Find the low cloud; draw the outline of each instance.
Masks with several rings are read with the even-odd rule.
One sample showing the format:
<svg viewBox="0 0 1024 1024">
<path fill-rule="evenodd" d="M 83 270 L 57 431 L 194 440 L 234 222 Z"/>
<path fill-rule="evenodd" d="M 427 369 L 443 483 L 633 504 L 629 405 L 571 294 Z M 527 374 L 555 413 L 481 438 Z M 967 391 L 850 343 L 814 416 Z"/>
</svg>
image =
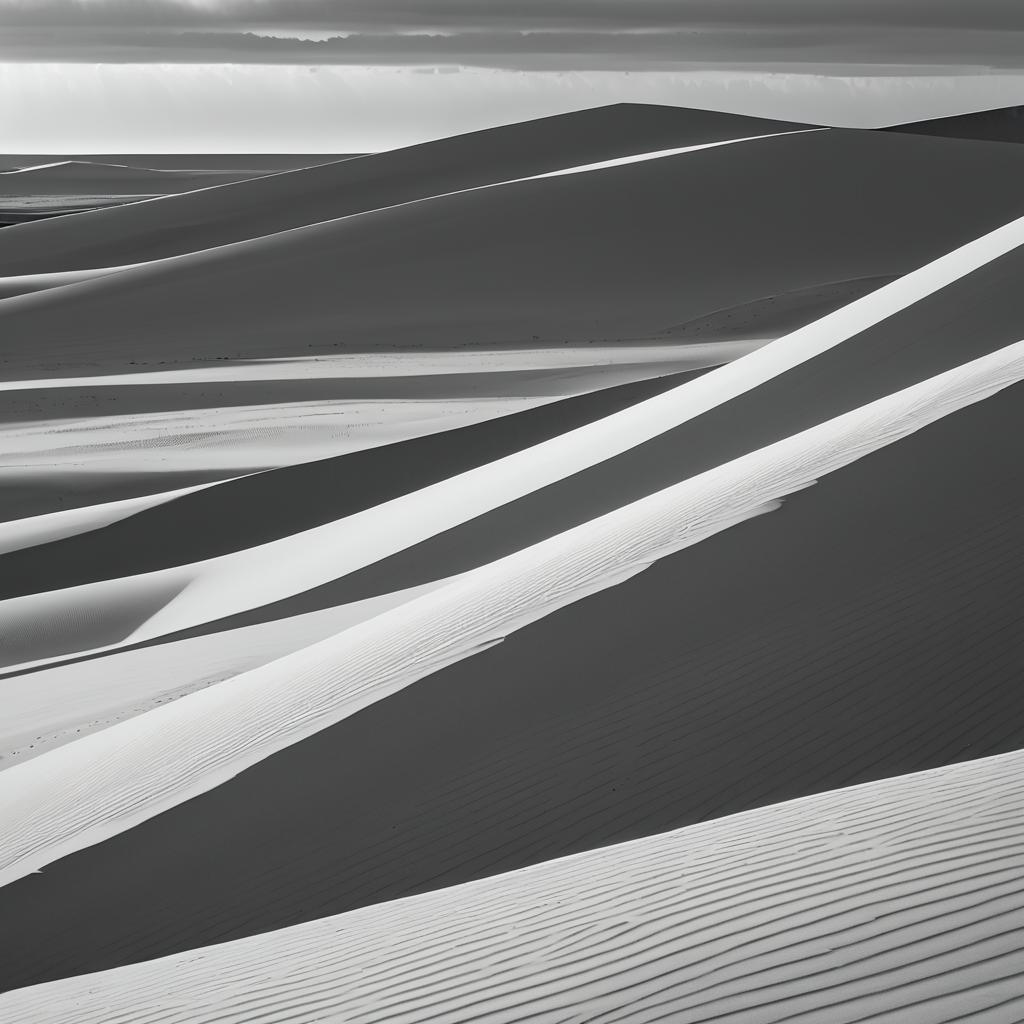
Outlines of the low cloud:
<svg viewBox="0 0 1024 1024">
<path fill-rule="evenodd" d="M 530 69 L 653 69 L 714 62 L 718 64 L 836 62 L 861 65 L 934 64 L 1011 68 L 1024 64 L 1024 2 L 1017 0 L 739 0 L 516 0 L 495 4 L 474 0 L 0 0 L 0 59 L 9 61 L 198 62 L 360 64 L 461 64 Z M 338 34 L 332 38 L 298 38 L 305 34 Z"/>
</svg>

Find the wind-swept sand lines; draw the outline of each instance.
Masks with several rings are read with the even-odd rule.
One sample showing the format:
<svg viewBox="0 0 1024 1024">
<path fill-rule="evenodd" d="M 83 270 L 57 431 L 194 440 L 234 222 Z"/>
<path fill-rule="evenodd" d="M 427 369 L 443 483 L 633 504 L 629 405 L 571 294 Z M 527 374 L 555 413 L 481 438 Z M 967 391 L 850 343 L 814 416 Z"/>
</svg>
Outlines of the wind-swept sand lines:
<svg viewBox="0 0 1024 1024">
<path fill-rule="evenodd" d="M 73 509 L 69 509 L 28 518 L 0 522 L 0 555 L 52 542 L 99 529 L 148 509 L 212 485 L 200 485 Z"/>
<path fill-rule="evenodd" d="M 1024 419 L 1018 388 L 1010 388 L 860 459 L 786 499 L 779 514 L 760 516 L 658 561 L 642 574 L 544 616 L 490 648 L 451 665 L 262 761 L 214 789 L 0 890 L 0 991 L 110 968 L 274 930 L 793 798 L 1024 747 L 1019 690 L 1024 647 L 1024 485 L 1012 447 L 991 440 L 1019 436 Z"/>
<path fill-rule="evenodd" d="M 351 159 L 318 160 L 316 165 L 221 187 L 202 189 L 148 203 L 21 229 L 0 239 L 0 268 L 9 273 L 62 271 L 155 260 L 285 231 L 295 227 L 481 185 L 629 155 L 767 133 L 806 129 L 805 125 L 713 112 L 652 105 L 619 104 L 602 108 L 580 111 Z"/>
<path fill-rule="evenodd" d="M 1024 954 L 1024 755 L 1014 753 L 802 799 L 271 933 L 121 969 L 14 992 L 0 998 L 0 1010 L 26 1024 L 84 1024 L 122 1020 L 215 1024 L 270 1019 L 303 1024 L 335 1017 L 357 1024 L 409 1024 L 425 1021 L 623 1024 L 808 1021 L 859 1022 L 1012 1021 L 1024 1007 L 1020 970 Z"/>
<path fill-rule="evenodd" d="M 0 373 L 5 379 L 110 374 L 130 364 L 151 369 L 233 360 L 373 350 L 497 348 L 649 338 L 668 327 L 731 306 L 825 282 L 899 273 L 1020 212 L 1018 182 L 1024 158 L 1013 146 L 985 153 L 944 140 L 832 130 L 796 133 L 563 176 L 539 178 L 376 209 L 136 267 L 116 275 L 0 301 L 5 343 Z M 986 173 L 986 189 L 964 192 L 964 175 Z M 749 174 L 754 150 L 758 169 L 756 185 Z"/>
<path fill-rule="evenodd" d="M 440 582 L 427 586 L 291 618 L 97 658 L 4 678 L 0 687 L 0 770 L 163 703 L 269 662 L 341 632 L 352 625 L 439 586 Z"/>
<path fill-rule="evenodd" d="M 579 471 L 613 457 L 748 392 L 844 342 L 1018 247 L 1024 239 L 1023 217 L 969 243 L 910 274 L 733 363 L 621 411 L 365 511 L 244 552 L 148 574 L 148 584 L 132 583 L 164 592 L 177 589 L 179 596 L 116 642 L 121 643 L 151 639 L 269 604 L 327 583 Z M 92 605 L 117 599 L 120 584 L 115 579 L 46 595 L 47 615 L 75 616 L 82 602 Z M 33 651 L 20 642 L 5 654 L 7 665 L 42 661 L 71 652 L 64 637 L 52 643 L 43 635 Z M 17 598 L 0 604 L 0 618 L 23 615 Z M 268 558 L 276 565 L 273 573 L 266 572 Z"/>
<path fill-rule="evenodd" d="M 777 506 L 779 498 L 950 413 L 989 396 L 1024 377 L 1024 341 L 751 454 L 469 574 L 446 587 L 353 628 L 333 639 L 65 746 L 0 773 L 0 883 L 5 884 L 75 850 L 96 843 L 230 778 L 246 767 L 443 667 L 497 642 L 512 631 L 564 605 L 635 575 L 655 560 Z"/>
</svg>

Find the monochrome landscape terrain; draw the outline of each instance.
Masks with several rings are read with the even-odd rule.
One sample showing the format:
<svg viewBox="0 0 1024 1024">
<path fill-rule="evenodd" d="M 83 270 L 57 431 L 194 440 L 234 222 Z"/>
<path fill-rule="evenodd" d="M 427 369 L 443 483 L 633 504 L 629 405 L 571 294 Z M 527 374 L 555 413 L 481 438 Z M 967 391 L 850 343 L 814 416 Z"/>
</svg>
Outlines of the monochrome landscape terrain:
<svg viewBox="0 0 1024 1024">
<path fill-rule="evenodd" d="M 847 1022 L 1011 1024 L 1024 1019 L 1024 473 L 1024 107 L 862 129 L 657 104 L 621 103 L 532 119 L 369 154 L 17 154 L 0 158 L 0 680 L 0 1020 L 14 1024 L 520 1022 L 547 1024 Z"/>
</svg>

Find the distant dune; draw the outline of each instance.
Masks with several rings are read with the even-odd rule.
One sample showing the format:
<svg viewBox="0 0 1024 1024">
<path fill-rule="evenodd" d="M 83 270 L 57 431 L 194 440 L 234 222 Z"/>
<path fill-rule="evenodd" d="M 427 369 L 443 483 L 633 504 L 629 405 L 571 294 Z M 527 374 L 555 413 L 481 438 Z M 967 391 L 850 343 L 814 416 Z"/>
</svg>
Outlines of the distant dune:
<svg viewBox="0 0 1024 1024">
<path fill-rule="evenodd" d="M 327 222 L 143 267 L 88 282 L 0 301 L 0 328 L 6 341 L 0 371 L 5 378 L 119 371 L 154 365 L 379 349 L 527 346 L 648 338 L 667 327 L 730 306 L 818 284 L 902 272 L 1024 211 L 1018 184 L 1024 168 L 1024 149 L 904 135 L 825 130 L 738 143 L 601 170 L 476 190 Z M 985 174 L 987 187 L 965 193 L 961 182 L 971 174 Z"/>
<path fill-rule="evenodd" d="M 886 131 L 998 142 L 1024 143 L 1024 105 L 892 126 Z"/>
<path fill-rule="evenodd" d="M 275 173 L 276 167 L 261 167 L 259 159 L 253 159 L 251 167 L 238 166 L 238 159 L 226 161 L 236 166 L 223 168 L 211 163 L 209 158 L 197 157 L 194 166 L 154 167 L 144 156 L 135 163 L 108 162 L 96 159 L 25 158 L 21 160 L 0 157 L 0 224 L 21 224 L 67 214 L 107 208 L 131 202 L 201 189 Z"/>
<path fill-rule="evenodd" d="M 796 130 L 805 126 L 725 114 L 665 107 L 622 104 L 478 132 L 344 162 L 318 166 L 244 186 L 166 202 L 127 214 L 110 211 L 78 219 L 0 234 L 0 273 L 48 272 L 114 266 L 180 255 L 426 197 L 616 157 L 747 136 Z"/>
<path fill-rule="evenodd" d="M 36 196 L 97 195 L 156 195 L 188 191 L 239 180 L 264 173 L 258 170 L 225 171 L 199 168 L 174 170 L 83 161 L 62 161 L 0 172 L 0 204 L 7 198 L 25 194 Z"/>
</svg>

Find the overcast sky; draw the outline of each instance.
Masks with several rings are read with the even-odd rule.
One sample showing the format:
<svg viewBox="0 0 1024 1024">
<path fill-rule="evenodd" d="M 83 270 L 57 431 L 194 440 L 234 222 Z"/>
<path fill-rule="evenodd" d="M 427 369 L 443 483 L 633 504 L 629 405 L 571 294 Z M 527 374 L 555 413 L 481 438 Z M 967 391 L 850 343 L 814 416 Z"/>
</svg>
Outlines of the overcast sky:
<svg viewBox="0 0 1024 1024">
<path fill-rule="evenodd" d="M 682 103 L 846 124 L 882 123 L 1024 101 L 1024 0 L 416 0 L 0 0 L 0 144 L 8 151 L 247 148 L 352 151 L 395 145 L 458 130 L 622 99 Z"/>
</svg>

